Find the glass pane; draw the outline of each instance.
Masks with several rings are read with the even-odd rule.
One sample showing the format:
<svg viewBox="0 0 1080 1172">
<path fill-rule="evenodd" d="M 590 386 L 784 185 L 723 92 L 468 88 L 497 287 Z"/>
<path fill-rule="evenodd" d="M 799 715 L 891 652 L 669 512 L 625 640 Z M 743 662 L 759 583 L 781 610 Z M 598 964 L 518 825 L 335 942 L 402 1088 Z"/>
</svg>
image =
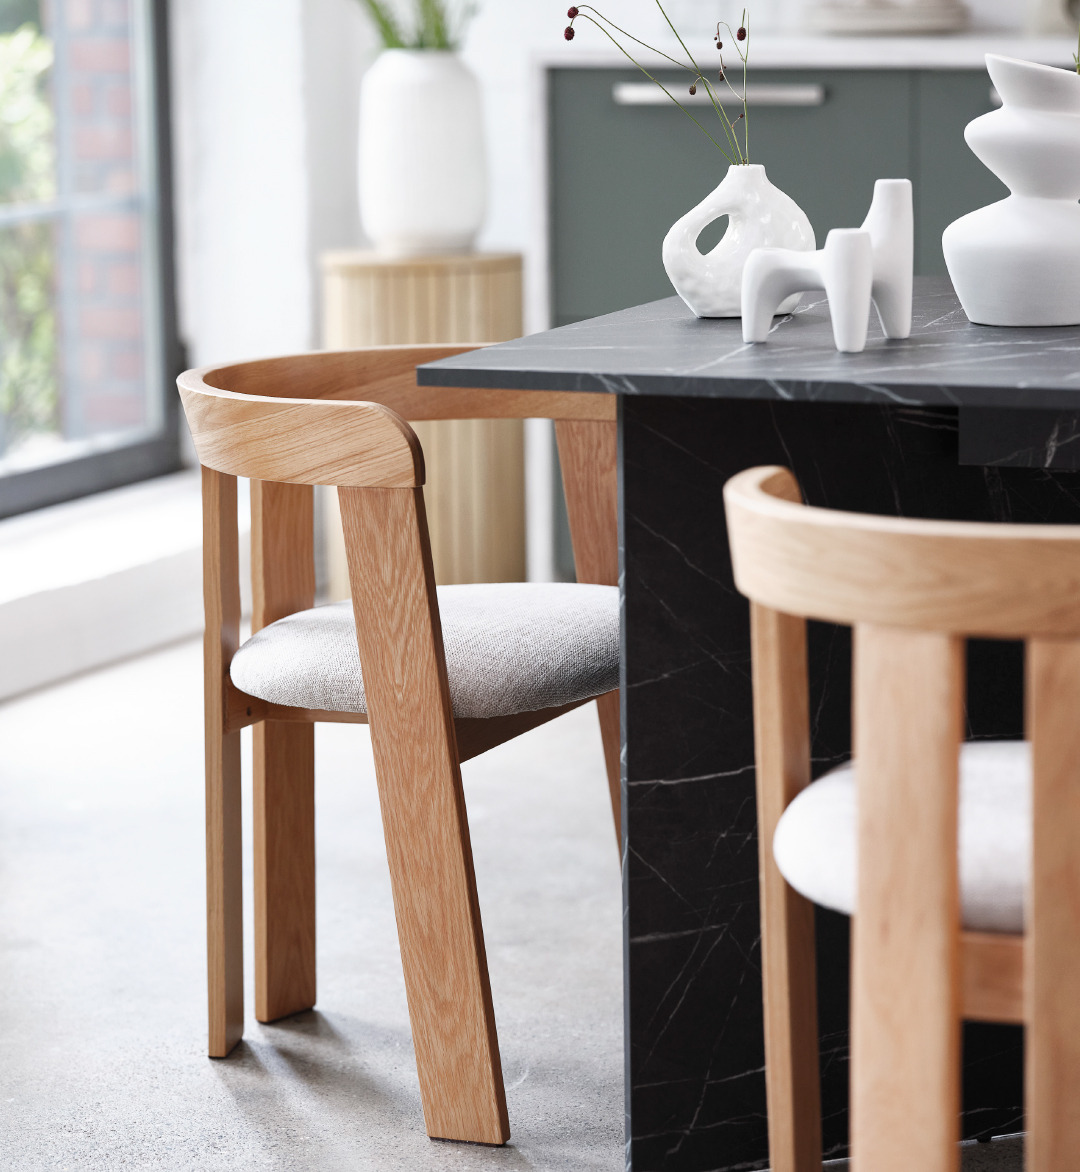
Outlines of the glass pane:
<svg viewBox="0 0 1080 1172">
<path fill-rule="evenodd" d="M 0 0 L 0 475 L 112 448 L 151 436 L 161 429 L 162 409 L 157 360 L 159 307 L 153 262 L 156 203 L 151 158 L 143 0 L 89 0 L 41 5 L 30 0 Z"/>
</svg>

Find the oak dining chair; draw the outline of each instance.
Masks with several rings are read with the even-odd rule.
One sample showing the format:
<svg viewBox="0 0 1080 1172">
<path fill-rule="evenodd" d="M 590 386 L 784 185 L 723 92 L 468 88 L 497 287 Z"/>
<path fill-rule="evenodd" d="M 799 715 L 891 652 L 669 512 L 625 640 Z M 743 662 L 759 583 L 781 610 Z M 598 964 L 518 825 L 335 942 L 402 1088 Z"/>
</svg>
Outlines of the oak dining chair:
<svg viewBox="0 0 1080 1172">
<path fill-rule="evenodd" d="M 773 1172 L 807 1172 L 821 1167 L 813 902 L 853 915 L 850 1138 L 853 1172 L 954 1172 L 959 1166 L 961 1020 L 1014 1022 L 1025 1025 L 1026 1166 L 1035 1172 L 1080 1168 L 1080 720 L 1080 526 L 1036 526 L 899 519 L 805 507 L 791 472 L 770 466 L 742 472 L 724 487 L 736 587 L 751 600 L 769 1139 Z M 853 626 L 853 763 L 811 782 L 805 622 L 809 618 Z M 1025 641 L 1026 741 L 963 743 L 967 637 Z"/>
<path fill-rule="evenodd" d="M 617 563 L 614 398 L 605 395 L 417 387 L 416 365 L 474 349 L 470 346 L 392 346 L 253 361 L 186 372 L 177 380 L 203 477 L 209 1053 L 225 1057 L 242 1036 L 244 1018 L 241 866 L 240 729 L 254 725 L 255 1015 L 263 1023 L 315 1006 L 314 729 L 315 721 L 369 723 L 425 1122 L 432 1137 L 501 1145 L 509 1128 L 459 763 L 596 698 L 618 842 L 620 836 Z M 578 578 L 578 584 L 489 584 L 435 588 L 425 515 L 423 454 L 409 420 L 531 417 L 555 419 Z M 313 484 L 338 487 L 352 594 L 351 602 L 314 606 Z M 241 645 L 237 477 L 251 477 L 252 637 Z"/>
</svg>

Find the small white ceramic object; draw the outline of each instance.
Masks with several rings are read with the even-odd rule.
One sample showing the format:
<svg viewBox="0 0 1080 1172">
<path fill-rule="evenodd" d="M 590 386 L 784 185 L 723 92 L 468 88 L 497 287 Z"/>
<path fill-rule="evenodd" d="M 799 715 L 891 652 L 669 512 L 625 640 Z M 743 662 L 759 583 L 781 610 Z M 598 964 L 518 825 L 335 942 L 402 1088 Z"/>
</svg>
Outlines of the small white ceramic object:
<svg viewBox="0 0 1080 1172">
<path fill-rule="evenodd" d="M 745 267 L 742 286 L 743 336 L 745 342 L 762 342 L 767 339 L 774 314 L 781 312 L 791 295 L 823 288 L 828 298 L 836 348 L 843 352 L 861 352 L 865 347 L 871 303 L 875 304 L 886 338 L 908 338 L 911 333 L 914 235 L 912 185 L 908 179 L 884 179 L 876 181 L 872 204 L 861 229 L 835 229 L 829 232 L 824 249 L 811 253 L 772 248 L 754 251 Z"/>
<path fill-rule="evenodd" d="M 486 201 L 486 169 L 480 88 L 474 75 L 455 53 L 447 51 L 394 49 L 383 51 L 364 77 L 361 85 L 358 180 L 361 217 L 365 232 L 377 250 L 394 255 L 412 255 L 469 250 L 483 221 Z"/>
<path fill-rule="evenodd" d="M 987 69 L 1004 105 L 967 125 L 964 138 L 975 155 L 1008 186 L 1010 196 L 952 222 L 942 235 L 943 252 L 956 292 L 969 319 L 979 324 L 1003 326 L 1080 325 L 1080 139 L 1080 76 L 1073 71 L 987 54 Z"/>
<path fill-rule="evenodd" d="M 699 317 L 738 317 L 741 312 L 742 268 L 753 249 L 770 246 L 811 252 L 816 245 L 813 229 L 806 215 L 793 200 L 770 183 L 761 164 L 731 165 L 723 181 L 699 204 L 673 225 L 663 241 L 662 260 L 670 281 L 684 302 Z M 703 255 L 697 247 L 697 238 L 708 225 L 725 216 L 730 219 L 725 234 L 712 250 Z"/>
</svg>

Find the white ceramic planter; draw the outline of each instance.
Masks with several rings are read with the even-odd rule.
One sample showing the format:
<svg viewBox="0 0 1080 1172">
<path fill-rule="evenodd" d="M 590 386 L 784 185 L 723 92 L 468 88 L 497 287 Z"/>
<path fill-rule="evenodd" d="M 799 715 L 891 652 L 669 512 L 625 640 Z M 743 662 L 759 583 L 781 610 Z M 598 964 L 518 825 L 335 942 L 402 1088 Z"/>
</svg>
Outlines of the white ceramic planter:
<svg viewBox="0 0 1080 1172">
<path fill-rule="evenodd" d="M 482 223 L 486 204 L 486 169 L 480 88 L 474 75 L 455 53 L 440 50 L 385 50 L 363 78 L 360 103 L 359 192 L 361 218 L 365 232 L 377 250 L 398 256 L 469 250 Z"/>
<path fill-rule="evenodd" d="M 663 261 L 668 277 L 686 304 L 698 317 L 740 317 L 743 267 L 753 249 L 767 247 L 812 251 L 816 244 L 813 229 L 806 215 L 793 200 L 770 183 L 761 164 L 731 165 L 724 179 L 709 196 L 672 226 L 663 243 Z M 705 255 L 697 247 L 698 236 L 711 223 L 726 215 L 729 220 L 727 231 L 715 247 Z M 797 294 L 783 303 L 777 312 L 789 312 L 799 300 Z"/>
<path fill-rule="evenodd" d="M 971 122 L 965 130 L 966 141 L 978 158 L 1006 184 L 1012 194 L 1002 201 L 977 210 L 950 224 L 943 234 L 943 252 L 956 292 L 969 319 L 980 324 L 1004 326 L 1080 325 L 1080 76 L 1073 71 L 987 54 L 988 72 L 1003 101 L 1002 107 Z"/>
</svg>

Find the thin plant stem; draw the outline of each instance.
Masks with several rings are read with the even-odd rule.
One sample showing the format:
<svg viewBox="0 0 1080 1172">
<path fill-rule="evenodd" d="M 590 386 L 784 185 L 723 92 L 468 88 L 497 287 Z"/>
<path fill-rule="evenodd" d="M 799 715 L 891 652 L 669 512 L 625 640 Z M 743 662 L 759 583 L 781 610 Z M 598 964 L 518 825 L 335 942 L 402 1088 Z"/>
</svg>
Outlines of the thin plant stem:
<svg viewBox="0 0 1080 1172">
<path fill-rule="evenodd" d="M 594 24 L 641 72 L 658 86 L 669 98 L 698 128 L 720 152 L 731 165 L 733 161 L 730 156 L 687 109 L 670 92 L 660 81 L 638 62 L 631 55 L 602 24 L 586 13 L 580 13 L 579 15 Z"/>
</svg>

